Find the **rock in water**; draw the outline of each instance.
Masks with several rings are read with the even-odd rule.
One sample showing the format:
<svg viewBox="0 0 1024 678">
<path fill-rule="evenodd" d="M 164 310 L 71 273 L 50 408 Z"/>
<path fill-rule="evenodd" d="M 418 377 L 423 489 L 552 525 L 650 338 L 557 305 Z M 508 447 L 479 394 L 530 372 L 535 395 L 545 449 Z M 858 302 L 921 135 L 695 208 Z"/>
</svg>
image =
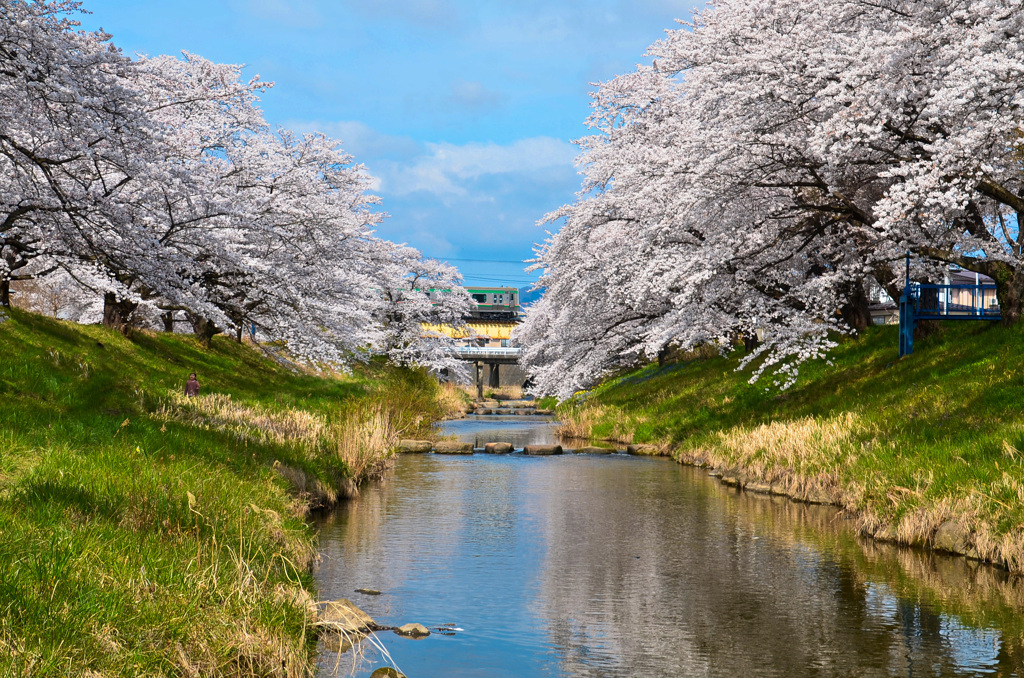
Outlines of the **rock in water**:
<svg viewBox="0 0 1024 678">
<path fill-rule="evenodd" d="M 605 448 L 593 446 L 589 446 L 576 449 L 576 453 L 587 454 L 610 454 L 617 451 L 613 448 Z"/>
<path fill-rule="evenodd" d="M 402 674 L 392 667 L 382 667 L 377 669 L 371 674 L 370 678 L 406 678 L 405 674 Z"/>
<path fill-rule="evenodd" d="M 559 445 L 526 445 L 523 452 L 528 455 L 553 455 L 562 454 L 564 449 Z"/>
<path fill-rule="evenodd" d="M 662 449 L 660 446 L 649 444 L 639 444 L 635 445 L 627 445 L 627 453 L 632 455 L 653 456 L 657 456 L 662 454 Z"/>
<path fill-rule="evenodd" d="M 379 590 L 368 588 L 360 588 L 355 590 L 358 594 L 359 593 L 366 595 L 372 595 L 374 596 L 382 594 Z"/>
<path fill-rule="evenodd" d="M 506 454 L 511 452 L 513 448 L 510 443 L 502 442 L 493 442 L 485 444 L 484 453 L 495 454 Z"/>
<path fill-rule="evenodd" d="M 434 444 L 434 449 L 437 454 L 473 454 L 473 449 L 472 444 L 454 441 L 442 441 Z"/>
<path fill-rule="evenodd" d="M 375 623 L 373 619 L 348 599 L 340 599 L 318 603 L 318 611 L 317 620 L 319 624 L 331 630 L 343 631 L 347 633 L 359 633 L 364 632 Z"/>
<path fill-rule="evenodd" d="M 395 629 L 395 632 L 400 635 L 412 637 L 422 637 L 430 635 L 430 631 L 423 625 L 416 623 L 409 623 Z"/>
<path fill-rule="evenodd" d="M 399 452 L 408 453 L 429 453 L 433 446 L 432 441 L 414 440 L 400 440 L 398 447 Z"/>
</svg>

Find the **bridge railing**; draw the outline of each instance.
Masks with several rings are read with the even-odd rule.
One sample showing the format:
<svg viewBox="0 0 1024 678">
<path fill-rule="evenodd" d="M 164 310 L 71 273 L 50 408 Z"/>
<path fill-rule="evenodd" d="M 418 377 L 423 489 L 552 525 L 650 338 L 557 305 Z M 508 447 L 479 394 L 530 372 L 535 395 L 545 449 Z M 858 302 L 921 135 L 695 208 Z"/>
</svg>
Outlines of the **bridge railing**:
<svg viewBox="0 0 1024 678">
<path fill-rule="evenodd" d="M 995 285 L 989 283 L 971 284 L 945 284 L 911 283 L 909 287 L 909 299 L 914 305 L 916 319 L 973 319 L 977 318 L 994 319 L 1001 319 L 1001 311 L 998 305 Z"/>
<path fill-rule="evenodd" d="M 996 292 L 996 285 L 991 283 L 967 284 L 939 284 L 908 282 L 900 299 L 900 357 L 913 353 L 913 336 L 917 321 L 922 320 L 998 320 L 1002 318 Z"/>
<path fill-rule="evenodd" d="M 521 349 L 517 347 L 459 347 L 456 349 L 460 358 L 468 359 L 477 358 L 516 358 L 520 355 Z"/>
</svg>

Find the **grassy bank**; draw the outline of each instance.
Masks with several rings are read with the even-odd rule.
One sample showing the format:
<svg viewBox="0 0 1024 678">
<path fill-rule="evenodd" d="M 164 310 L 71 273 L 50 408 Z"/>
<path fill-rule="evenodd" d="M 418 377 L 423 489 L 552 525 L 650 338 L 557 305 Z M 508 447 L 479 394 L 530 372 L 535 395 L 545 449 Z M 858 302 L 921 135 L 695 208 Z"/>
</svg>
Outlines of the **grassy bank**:
<svg viewBox="0 0 1024 678">
<path fill-rule="evenodd" d="M 934 335 L 916 343 L 914 355 L 898 360 L 896 327 L 876 327 L 859 339 L 845 342 L 831 356 L 832 365 L 820 362 L 804 366 L 798 384 L 783 392 L 748 383 L 749 371 L 736 372 L 739 356 L 693 359 L 662 367 L 651 366 L 609 381 L 587 395 L 583 404 L 574 399 L 559 407 L 566 435 L 657 445 L 681 461 L 716 467 L 728 483 L 818 502 L 839 504 L 856 517 L 863 532 L 884 540 L 949 550 L 1024 572 L 1024 328 L 1003 328 L 986 322 L 943 325 Z"/>
<path fill-rule="evenodd" d="M 330 504 L 362 478 L 382 471 L 396 437 L 420 432 L 445 413 L 439 386 L 423 373 L 371 365 L 347 376 L 325 377 L 294 371 L 254 349 L 218 337 L 207 351 L 190 337 L 142 334 L 129 339 L 97 327 L 75 326 L 16 311 L 0 331 L 0 676 L 193 676 L 308 675 L 316 641 L 310 625 L 310 567 L 316 558 L 315 537 L 304 521 L 311 507 Z M 189 372 L 198 372 L 203 397 L 187 400 L 178 395 Z"/>
</svg>

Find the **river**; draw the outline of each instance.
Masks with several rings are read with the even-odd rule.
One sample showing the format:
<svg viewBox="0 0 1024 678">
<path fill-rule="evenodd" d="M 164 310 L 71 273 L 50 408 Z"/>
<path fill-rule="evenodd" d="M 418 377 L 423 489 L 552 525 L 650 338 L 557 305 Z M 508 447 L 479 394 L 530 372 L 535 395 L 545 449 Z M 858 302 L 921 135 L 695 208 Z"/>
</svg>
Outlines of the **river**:
<svg viewBox="0 0 1024 678">
<path fill-rule="evenodd" d="M 738 491 L 707 477 L 707 472 L 661 459 L 612 454 L 529 457 L 518 454 L 457 456 L 403 455 L 391 475 L 321 521 L 322 563 L 317 574 L 322 599 L 348 597 L 383 624 L 421 623 L 433 629 L 449 623 L 459 630 L 412 641 L 385 631 L 378 636 L 396 665 L 410 678 L 446 677 L 529 678 L 716 676 L 1024 676 L 1024 588 L 1015 577 L 961 558 L 884 545 L 859 538 L 833 509 Z M 470 442 L 551 442 L 552 425 L 538 417 L 473 417 L 443 424 L 444 431 Z M 364 641 L 360 655 L 323 653 L 321 675 L 367 676 L 382 664 L 381 654 Z M 379 597 L 354 592 L 362 587 L 381 590 Z"/>
</svg>

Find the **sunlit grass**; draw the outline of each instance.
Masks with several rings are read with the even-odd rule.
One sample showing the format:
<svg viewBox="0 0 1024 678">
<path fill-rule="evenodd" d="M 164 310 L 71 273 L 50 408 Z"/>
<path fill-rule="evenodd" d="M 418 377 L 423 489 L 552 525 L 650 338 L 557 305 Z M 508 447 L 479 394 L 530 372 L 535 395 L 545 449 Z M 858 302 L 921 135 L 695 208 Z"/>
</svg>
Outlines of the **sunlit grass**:
<svg viewBox="0 0 1024 678">
<path fill-rule="evenodd" d="M 415 431 L 442 414 L 437 384 L 423 374 L 370 365 L 344 378 L 292 372 L 251 349 L 219 337 L 207 351 L 190 337 L 140 334 L 130 339 L 97 327 L 75 326 L 14 310 L 0 332 L 0 676 L 308 676 L 317 638 L 311 627 L 311 566 L 316 558 L 315 537 L 304 521 L 311 502 L 328 502 L 339 480 L 369 475 L 392 454 L 387 444 L 401 430 Z M 198 372 L 203 397 L 188 400 L 179 395 L 189 372 Z"/>
</svg>

